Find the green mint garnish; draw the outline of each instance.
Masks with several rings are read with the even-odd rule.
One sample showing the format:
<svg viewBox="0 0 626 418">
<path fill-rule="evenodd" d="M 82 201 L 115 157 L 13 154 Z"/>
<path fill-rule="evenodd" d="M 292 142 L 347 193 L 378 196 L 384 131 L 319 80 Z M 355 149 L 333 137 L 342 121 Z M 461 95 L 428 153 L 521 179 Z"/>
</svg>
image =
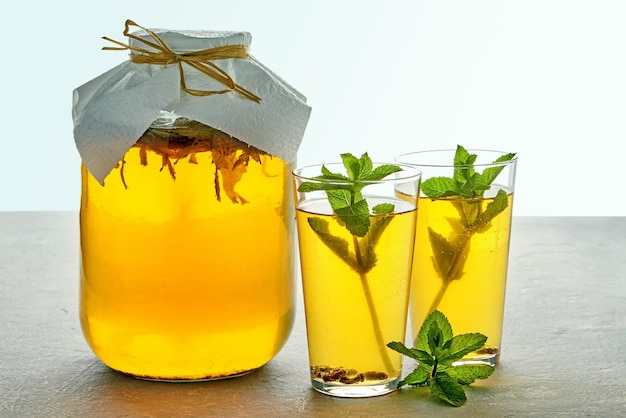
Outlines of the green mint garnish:
<svg viewBox="0 0 626 418">
<path fill-rule="evenodd" d="M 352 242 L 355 252 L 350 252 L 350 243 L 344 239 L 330 234 L 328 222 L 318 217 L 308 217 L 308 222 L 312 229 L 329 248 L 347 264 L 360 274 L 365 274 L 373 268 L 376 262 L 375 247 L 382 233 L 391 220 L 391 216 L 378 216 L 372 225 L 370 218 L 370 210 L 367 200 L 362 196 L 362 191 L 369 183 L 381 180 L 393 173 L 401 171 L 399 166 L 386 164 L 373 168 L 373 163 L 366 152 L 359 158 L 347 153 L 341 156 L 347 175 L 330 172 L 326 167 L 322 166 L 322 174 L 314 178 L 329 181 L 315 182 L 302 182 L 298 188 L 299 192 L 325 191 L 329 202 L 338 222 L 344 226 L 353 237 Z M 371 213 L 375 215 L 388 215 L 393 213 L 395 206 L 390 203 L 381 203 L 371 208 Z"/>
<path fill-rule="evenodd" d="M 419 332 L 416 342 L 417 348 L 408 348 L 400 342 L 391 342 L 387 344 L 388 347 L 404 355 L 417 360 L 418 364 L 417 368 L 398 383 L 398 388 L 405 385 L 422 386 L 429 386 L 431 394 L 454 406 L 462 406 L 467 400 L 463 386 L 471 384 L 477 379 L 485 379 L 493 373 L 495 367 L 485 364 L 474 364 L 452 365 L 456 361 L 460 360 L 466 355 L 483 347 L 487 339 L 485 335 L 478 333 L 470 333 L 454 336 L 450 323 L 440 311 L 435 310 L 425 320 Z"/>
<path fill-rule="evenodd" d="M 369 184 L 401 170 L 400 166 L 385 164 L 374 168 L 372 161 L 366 152 L 358 159 L 353 154 L 346 153 L 340 155 L 347 174 L 332 173 L 323 165 L 321 170 L 322 174 L 314 178 L 327 181 L 301 183 L 298 188 L 299 192 L 325 191 L 329 202 L 337 221 L 348 230 L 352 237 L 352 252 L 349 241 L 331 234 L 328 221 L 318 217 L 308 217 L 308 224 L 325 245 L 359 275 L 369 311 L 380 355 L 388 371 L 394 370 L 386 350 L 378 317 L 369 286 L 366 275 L 376 264 L 377 259 L 375 249 L 381 235 L 393 218 L 392 216 L 376 216 L 373 223 L 371 222 L 369 204 L 362 194 L 362 189 Z M 390 203 L 381 203 L 371 208 L 371 215 L 391 215 L 396 207 Z"/>
<path fill-rule="evenodd" d="M 433 261 L 435 268 L 442 280 L 442 285 L 428 312 L 434 311 L 438 307 L 451 281 L 460 279 L 469 249 L 469 242 L 474 233 L 486 231 L 491 225 L 491 221 L 508 207 L 508 197 L 506 192 L 500 188 L 495 196 L 483 210 L 482 204 L 485 191 L 489 190 L 493 182 L 504 168 L 505 164 L 486 168 L 480 173 L 475 170 L 474 164 L 477 158 L 477 154 L 471 154 L 463 147 L 458 144 L 454 158 L 454 168 L 452 177 L 433 177 L 422 182 L 421 190 L 427 196 L 433 199 L 448 198 L 460 198 L 451 201 L 459 214 L 460 232 L 451 237 L 447 238 L 430 228 L 428 229 L 431 246 L 433 250 Z M 516 153 L 508 153 L 493 161 L 494 164 L 507 162 L 515 157 Z"/>
<path fill-rule="evenodd" d="M 458 144 L 454 159 L 454 172 L 452 178 L 446 177 L 436 177 L 428 179 L 422 183 L 422 190 L 428 197 L 437 198 L 456 196 L 463 198 L 471 198 L 482 197 L 485 191 L 489 189 L 492 183 L 500 172 L 504 169 L 505 165 L 487 168 L 481 173 L 477 173 L 474 168 L 474 164 L 477 158 L 477 154 L 471 154 L 463 147 Z M 510 153 L 501 156 L 493 162 L 497 163 L 509 161 L 515 157 L 515 153 Z"/>
<path fill-rule="evenodd" d="M 391 174 L 401 170 L 399 166 L 393 165 L 380 165 L 374 169 L 372 162 L 366 152 L 359 159 L 348 153 L 340 154 L 348 175 L 330 172 L 326 167 L 322 166 L 322 175 L 315 177 L 321 180 L 329 180 L 329 182 L 304 182 L 299 186 L 298 191 L 303 192 L 309 192 L 321 190 L 325 191 L 333 211 L 345 225 L 352 235 L 363 238 L 367 233 L 370 226 L 370 216 L 369 207 L 361 192 L 368 182 L 381 180 Z M 393 206 L 389 209 L 379 208 L 378 206 L 373 208 L 373 213 L 377 214 L 392 213 Z"/>
</svg>

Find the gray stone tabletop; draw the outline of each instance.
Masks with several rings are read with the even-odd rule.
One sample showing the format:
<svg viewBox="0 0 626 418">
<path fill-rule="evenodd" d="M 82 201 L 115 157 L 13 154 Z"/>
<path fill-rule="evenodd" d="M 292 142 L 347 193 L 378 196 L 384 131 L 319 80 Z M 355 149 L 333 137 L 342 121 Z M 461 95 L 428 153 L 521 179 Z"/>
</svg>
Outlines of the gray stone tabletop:
<svg viewBox="0 0 626 418">
<path fill-rule="evenodd" d="M 116 373 L 99 362 L 83 340 L 78 319 L 78 212 L 0 212 L 0 417 L 262 417 L 327 416 L 331 417 L 428 416 L 498 417 L 515 416 L 572 416 L 613 417 L 626 415 L 626 217 L 514 217 L 513 225 L 501 363 L 490 379 L 474 383 L 467 392 L 468 402 L 457 409 L 435 401 L 424 388 L 406 388 L 377 398 L 342 399 L 325 396 L 314 391 L 309 384 L 305 326 L 301 299 L 294 329 L 285 347 L 269 364 L 254 373 L 228 380 L 192 383 L 169 383 L 142 381 Z M 405 372 L 411 371 L 411 364 L 405 364 Z"/>
</svg>

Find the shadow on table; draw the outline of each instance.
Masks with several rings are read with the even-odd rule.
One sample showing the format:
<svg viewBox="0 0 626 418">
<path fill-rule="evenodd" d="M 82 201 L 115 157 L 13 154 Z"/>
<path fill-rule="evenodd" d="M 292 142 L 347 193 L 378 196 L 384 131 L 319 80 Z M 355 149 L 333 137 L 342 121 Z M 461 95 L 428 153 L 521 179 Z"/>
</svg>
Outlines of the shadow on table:
<svg viewBox="0 0 626 418">
<path fill-rule="evenodd" d="M 347 417 L 352 416 L 371 416 L 372 411 L 384 411 L 386 416 L 404 416 L 409 413 L 436 413 L 440 416 L 456 416 L 463 413 L 489 413 L 491 387 L 476 385 L 467 392 L 471 407 L 452 408 L 431 397 L 427 388 L 408 388 L 380 397 L 357 399 L 342 399 L 319 394 L 310 387 L 307 370 L 285 369 L 284 365 L 274 361 L 256 371 L 236 378 L 205 382 L 179 383 L 144 381 L 115 372 L 96 360 L 90 359 L 75 363 L 77 368 L 64 370 L 56 377 L 61 382 L 53 399 L 39 411 L 44 416 L 132 417 L 141 416 L 157 417 L 186 416 L 200 417 L 217 416 L 266 417 L 315 416 Z M 472 398 L 481 400 L 473 403 Z"/>
<path fill-rule="evenodd" d="M 97 360 L 89 360 L 76 365 L 83 371 L 65 370 L 57 376 L 60 383 L 56 396 L 45 408 L 45 412 L 51 416 L 87 416 L 92 417 L 105 416 L 109 417 L 128 416 L 251 416 L 284 415 L 288 408 L 297 408 L 293 393 L 298 393 L 298 401 L 314 395 L 307 384 L 305 369 L 295 378 L 287 378 L 277 365 L 270 363 L 258 370 L 236 378 L 202 382 L 171 383 L 140 380 L 113 371 Z M 301 387 L 285 390 L 285 385 L 293 385 L 293 380 L 301 380 Z"/>
</svg>

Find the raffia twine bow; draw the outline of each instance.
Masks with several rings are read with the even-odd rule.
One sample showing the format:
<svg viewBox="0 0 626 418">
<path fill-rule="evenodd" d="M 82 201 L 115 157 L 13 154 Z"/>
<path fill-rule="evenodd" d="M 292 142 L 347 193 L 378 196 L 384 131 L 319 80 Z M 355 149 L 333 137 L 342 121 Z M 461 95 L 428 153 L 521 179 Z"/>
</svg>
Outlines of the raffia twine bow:
<svg viewBox="0 0 626 418">
<path fill-rule="evenodd" d="M 211 61 L 233 58 L 249 58 L 247 47 L 243 45 L 230 45 L 183 53 L 177 53 L 171 50 L 167 45 L 156 33 L 137 24 L 131 20 L 126 20 L 123 35 L 142 43 L 154 49 L 150 50 L 125 44 L 107 37 L 101 38 L 120 46 L 116 47 L 103 47 L 102 50 L 130 50 L 137 53 L 130 53 L 130 60 L 134 63 L 164 65 L 177 64 L 179 69 L 181 90 L 195 96 L 207 96 L 227 93 L 233 91 L 252 101 L 259 103 L 261 98 L 235 83 L 231 76 Z M 185 80 L 183 63 L 203 73 L 224 85 L 227 89 L 219 90 L 201 90 L 187 88 Z M 153 42 L 130 33 L 131 26 L 143 29 L 155 41 Z"/>
</svg>

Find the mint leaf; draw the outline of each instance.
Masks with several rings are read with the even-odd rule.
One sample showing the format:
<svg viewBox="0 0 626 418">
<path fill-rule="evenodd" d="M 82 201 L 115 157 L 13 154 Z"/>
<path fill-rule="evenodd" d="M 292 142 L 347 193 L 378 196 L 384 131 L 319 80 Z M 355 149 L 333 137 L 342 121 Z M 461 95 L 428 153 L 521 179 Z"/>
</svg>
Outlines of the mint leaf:
<svg viewBox="0 0 626 418">
<path fill-rule="evenodd" d="M 353 180 L 360 179 L 361 167 L 360 161 L 356 157 L 351 154 L 341 154 L 341 159 L 342 157 L 343 164 L 346 169 L 349 179 Z"/>
<path fill-rule="evenodd" d="M 471 154 L 463 147 L 457 144 L 457 147 L 454 158 L 454 164 L 455 168 L 453 177 L 457 182 L 462 183 L 466 182 L 474 175 L 475 171 L 472 165 L 473 165 L 477 158 L 477 154 Z"/>
<path fill-rule="evenodd" d="M 329 183 L 307 182 L 302 182 L 298 188 L 299 192 L 307 193 L 317 191 L 332 190 L 338 188 L 334 185 Z"/>
<path fill-rule="evenodd" d="M 489 185 L 490 185 L 505 167 L 505 165 L 499 165 L 501 166 L 490 167 L 486 168 L 483 172 L 483 176 Z M 516 153 L 509 153 L 504 155 L 503 155 L 496 159 L 493 163 L 499 163 L 506 162 L 511 160 L 515 157 Z"/>
<path fill-rule="evenodd" d="M 381 216 L 376 216 L 370 226 L 369 232 L 358 245 L 361 250 L 363 271 L 366 272 L 370 270 L 375 266 L 377 259 L 375 252 L 375 248 L 382 234 L 393 218 L 393 216 L 384 216 L 389 215 L 394 211 L 394 205 L 384 203 L 375 206 L 372 208 L 372 212 L 377 215 L 383 215 Z"/>
<path fill-rule="evenodd" d="M 390 348 L 404 355 L 414 359 L 420 363 L 424 363 L 433 366 L 434 364 L 434 360 L 433 356 L 429 353 L 425 351 L 412 348 L 408 348 L 401 343 L 397 342 L 391 342 L 386 345 Z"/>
<path fill-rule="evenodd" d="M 366 200 L 359 200 L 359 201 L 348 206 L 336 208 L 334 210 L 339 219 L 343 222 L 351 234 L 360 237 L 364 237 L 367 233 L 370 226 L 369 209 Z"/>
<path fill-rule="evenodd" d="M 438 348 L 443 347 L 446 341 L 442 331 L 437 323 L 433 321 L 430 325 L 427 331 L 427 336 L 429 352 L 434 356 L 438 356 Z"/>
<path fill-rule="evenodd" d="M 417 368 L 398 383 L 398 387 L 405 385 L 420 385 L 426 383 L 430 375 L 430 371 L 435 363 L 434 358 L 427 352 L 413 348 L 408 348 L 403 344 L 399 342 L 390 342 L 386 346 L 406 356 L 417 360 L 419 363 Z"/>
<path fill-rule="evenodd" d="M 478 155 L 469 153 L 463 146 L 457 145 L 454 158 L 454 166 L 470 166 L 474 164 Z"/>
<path fill-rule="evenodd" d="M 336 211 L 337 209 L 347 207 L 351 205 L 351 200 L 352 194 L 347 190 L 326 190 L 327 197 L 333 211 Z"/>
<path fill-rule="evenodd" d="M 328 168 L 323 165 L 322 164 L 321 172 L 322 170 L 322 175 L 316 177 L 316 178 L 330 180 L 346 181 L 350 179 L 344 175 L 337 173 L 332 173 Z"/>
<path fill-rule="evenodd" d="M 482 204 L 483 200 L 479 199 L 465 199 L 463 200 L 453 201 L 452 204 L 457 210 L 459 214 L 459 219 L 462 227 L 466 230 L 470 229 L 474 223 L 481 212 L 482 208 Z"/>
<path fill-rule="evenodd" d="M 381 180 L 386 177 L 394 173 L 401 171 L 401 169 L 399 166 L 391 165 L 380 165 L 372 171 L 362 178 L 362 180 L 372 181 Z"/>
<path fill-rule="evenodd" d="M 364 153 L 359 159 L 360 170 L 360 174 L 358 178 L 359 179 L 364 179 L 371 174 L 373 168 L 373 164 L 370 158 L 367 153 Z"/>
<path fill-rule="evenodd" d="M 461 184 L 453 179 L 445 177 L 433 177 L 422 182 L 421 187 L 422 192 L 427 196 L 433 198 L 440 198 L 459 195 Z"/>
<path fill-rule="evenodd" d="M 476 229 L 486 227 L 488 227 L 492 219 L 500 213 L 504 211 L 508 206 L 508 195 L 504 190 L 500 189 L 497 193 L 496 197 L 487 205 L 484 212 L 477 216 L 474 222 L 469 227 Z"/>
<path fill-rule="evenodd" d="M 430 350 L 429 339 L 429 333 L 432 327 L 437 327 L 441 333 L 441 337 L 439 340 L 442 346 L 448 341 L 452 339 L 453 335 L 452 329 L 446 317 L 439 311 L 433 311 L 424 322 L 418 334 L 417 343 L 417 349 L 425 351 L 434 356 L 434 353 Z"/>
<path fill-rule="evenodd" d="M 455 253 L 455 246 L 444 237 L 429 227 L 428 229 L 430 242 L 433 249 L 433 262 L 436 270 L 440 276 L 447 276 L 453 261 L 449 255 Z"/>
<path fill-rule="evenodd" d="M 417 349 L 411 348 L 406 347 L 403 343 L 394 341 L 386 344 L 387 346 L 388 347 L 402 354 L 414 359 L 417 359 L 419 354 Z"/>
<path fill-rule="evenodd" d="M 419 361 L 432 360 L 432 356 L 426 351 L 420 350 L 413 348 L 408 348 L 403 344 L 399 342 L 391 342 L 386 345 L 390 348 L 404 355 Z"/>
<path fill-rule="evenodd" d="M 477 379 L 486 379 L 496 370 L 493 366 L 485 364 L 467 364 L 448 368 L 446 371 L 449 375 L 463 385 L 468 385 L 472 383 Z"/>
<path fill-rule="evenodd" d="M 398 383 L 398 387 L 401 387 L 405 385 L 422 385 L 428 382 L 430 375 L 428 370 L 424 367 L 418 367 Z"/>
<path fill-rule="evenodd" d="M 372 208 L 372 212 L 377 215 L 384 215 L 392 213 L 395 208 L 396 207 L 392 204 L 388 203 L 382 203 L 377 205 Z"/>
<path fill-rule="evenodd" d="M 478 333 L 467 333 L 465 334 L 457 335 L 447 342 L 444 347 L 448 350 L 446 358 L 439 358 L 439 363 L 446 365 L 451 365 L 452 363 L 461 359 L 466 355 L 484 346 L 486 342 L 487 338 L 485 335 Z"/>
<path fill-rule="evenodd" d="M 326 193 L 331 207 L 335 213 L 340 209 L 349 207 L 357 203 L 367 206 L 367 204 L 362 197 L 360 193 L 348 190 L 336 189 L 338 190 L 327 190 Z M 369 219 L 369 212 L 367 212 L 368 217 Z M 366 203 L 359 203 L 361 201 Z"/>
<path fill-rule="evenodd" d="M 460 185 L 459 192 L 459 196 L 463 198 L 467 198 L 471 199 L 479 197 L 483 195 L 485 191 L 489 189 L 490 185 L 483 176 L 475 172 L 471 177 L 467 178 L 465 182 Z"/>
<path fill-rule="evenodd" d="M 430 380 L 429 385 L 432 395 L 437 397 L 454 406 L 460 406 L 464 404 L 467 399 L 463 388 L 459 382 L 445 372 L 436 373 L 435 379 Z"/>
<path fill-rule="evenodd" d="M 341 259 L 353 268 L 357 268 L 356 264 L 352 259 L 350 255 L 348 242 L 341 238 L 332 235 L 329 231 L 329 226 L 327 221 L 318 217 L 309 217 L 307 221 L 311 228 L 327 247 Z"/>
</svg>

